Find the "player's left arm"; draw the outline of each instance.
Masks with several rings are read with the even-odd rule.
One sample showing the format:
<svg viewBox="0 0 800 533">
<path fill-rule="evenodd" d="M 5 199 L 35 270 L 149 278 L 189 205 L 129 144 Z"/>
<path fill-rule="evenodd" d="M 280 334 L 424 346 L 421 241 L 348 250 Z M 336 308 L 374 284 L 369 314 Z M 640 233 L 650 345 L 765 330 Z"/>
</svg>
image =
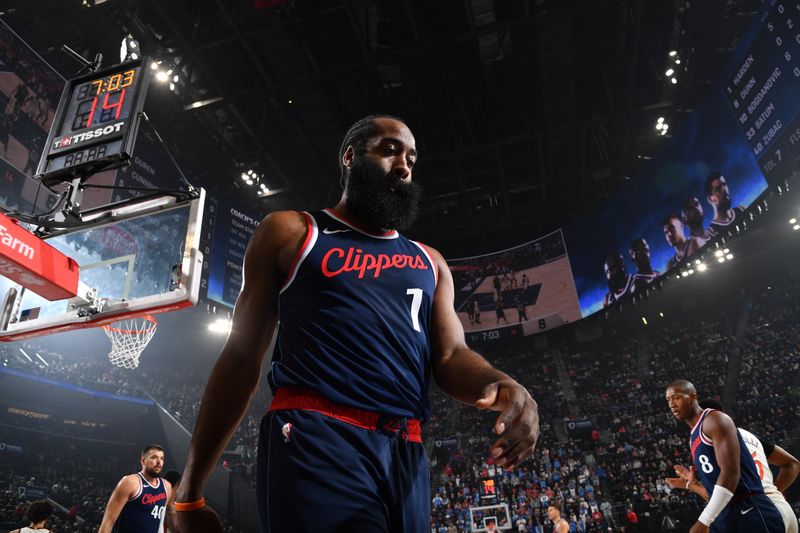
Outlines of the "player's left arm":
<svg viewBox="0 0 800 533">
<path fill-rule="evenodd" d="M 740 448 L 738 438 L 738 432 L 731 418 L 727 415 L 719 411 L 713 411 L 704 419 L 701 429 L 714 443 L 715 458 L 720 470 L 714 489 L 704 510 L 690 531 L 690 533 L 708 532 L 710 525 L 728 504 L 732 498 L 740 479 Z"/>
<path fill-rule="evenodd" d="M 769 453 L 767 459 L 769 463 L 780 467 L 774 482 L 778 490 L 783 493 L 794 483 L 800 473 L 800 461 L 784 449 L 777 445 L 774 445 L 774 449 Z"/>
<path fill-rule="evenodd" d="M 526 389 L 506 374 L 494 368 L 480 355 L 467 346 L 462 325 L 454 309 L 454 289 L 452 276 L 444 259 L 436 250 L 428 248 L 437 267 L 439 278 L 433 301 L 431 332 L 433 377 L 440 388 L 458 401 L 483 409 L 501 412 L 493 429 L 501 437 L 490 447 L 490 453 L 498 465 L 510 470 L 532 455 L 539 433 L 538 406 Z"/>
</svg>

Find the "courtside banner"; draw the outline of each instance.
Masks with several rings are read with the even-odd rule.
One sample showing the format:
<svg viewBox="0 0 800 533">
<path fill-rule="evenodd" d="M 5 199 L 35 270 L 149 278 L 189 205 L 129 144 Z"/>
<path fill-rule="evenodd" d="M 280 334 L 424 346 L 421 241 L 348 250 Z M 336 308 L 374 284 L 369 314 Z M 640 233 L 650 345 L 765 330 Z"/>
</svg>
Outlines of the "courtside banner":
<svg viewBox="0 0 800 533">
<path fill-rule="evenodd" d="M 75 260 L 65 255 L 24 229 L 20 227 L 16 221 L 0 213 L 0 274 L 20 285 L 51 301 L 75 297 L 78 289 L 79 265 Z"/>
</svg>

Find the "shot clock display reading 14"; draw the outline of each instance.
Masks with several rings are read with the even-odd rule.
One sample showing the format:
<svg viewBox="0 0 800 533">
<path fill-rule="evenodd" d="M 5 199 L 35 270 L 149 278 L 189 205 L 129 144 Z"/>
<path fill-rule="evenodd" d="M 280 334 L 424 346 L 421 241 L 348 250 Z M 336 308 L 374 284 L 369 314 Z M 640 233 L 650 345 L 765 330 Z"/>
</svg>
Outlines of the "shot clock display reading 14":
<svg viewBox="0 0 800 533">
<path fill-rule="evenodd" d="M 61 99 L 50 135 L 48 144 L 36 174 L 46 182 L 59 182 L 61 177 L 82 176 L 120 166 L 130 157 L 147 82 L 142 66 L 144 62 L 140 60 L 119 65 L 103 71 L 68 81 Z"/>
</svg>

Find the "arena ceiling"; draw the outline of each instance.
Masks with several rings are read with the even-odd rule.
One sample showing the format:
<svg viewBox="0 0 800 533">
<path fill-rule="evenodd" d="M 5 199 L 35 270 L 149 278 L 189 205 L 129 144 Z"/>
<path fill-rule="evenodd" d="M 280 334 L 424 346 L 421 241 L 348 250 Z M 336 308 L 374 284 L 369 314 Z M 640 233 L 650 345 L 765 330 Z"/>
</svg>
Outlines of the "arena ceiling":
<svg viewBox="0 0 800 533">
<path fill-rule="evenodd" d="M 339 194 L 337 152 L 344 131 L 356 118 L 381 111 L 404 117 L 416 134 L 420 157 L 416 175 L 425 189 L 423 211 L 411 234 L 441 249 L 449 257 L 481 253 L 520 243 L 569 222 L 623 184 L 670 136 L 656 135 L 655 118 L 664 115 L 674 132 L 708 89 L 760 2 L 756 0 L 253 0 L 9 0 L 0 16 L 65 76 L 73 75 L 79 66 L 57 50 L 65 43 L 89 58 L 102 51 L 107 66 L 117 60 L 120 40 L 128 31 L 140 41 L 144 52 L 173 69 L 180 79 L 175 91 L 152 86 L 148 104 L 149 114 L 186 173 L 195 183 L 263 214 L 276 209 L 316 209 L 334 203 Z M 261 199 L 239 179 L 242 170 L 255 169 L 275 194 Z M 665 75 L 669 50 L 676 50 L 682 60 L 674 85 Z M 195 108 L 192 102 L 211 102 Z"/>
</svg>

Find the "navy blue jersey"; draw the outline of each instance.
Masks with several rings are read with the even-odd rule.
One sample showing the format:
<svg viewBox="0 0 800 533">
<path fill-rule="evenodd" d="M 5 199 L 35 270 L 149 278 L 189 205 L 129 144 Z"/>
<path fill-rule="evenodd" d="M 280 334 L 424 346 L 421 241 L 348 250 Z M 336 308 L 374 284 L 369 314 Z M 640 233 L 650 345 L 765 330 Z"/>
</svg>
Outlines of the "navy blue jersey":
<svg viewBox="0 0 800 533">
<path fill-rule="evenodd" d="M 713 442 L 702 431 L 702 424 L 707 415 L 713 411 L 712 409 L 705 409 L 690 435 L 690 447 L 695 468 L 699 476 L 700 481 L 706 489 L 709 495 L 712 493 L 717 481 L 720 471 L 716 458 Z M 745 496 L 764 492 L 755 464 L 738 430 L 736 434 L 739 442 L 740 452 L 740 480 L 734 492 L 734 498 L 740 498 Z"/>
<path fill-rule="evenodd" d="M 712 221 L 706 231 L 707 235 L 711 238 L 715 237 L 730 228 L 733 228 L 739 219 L 744 215 L 745 210 L 742 206 L 731 207 L 732 211 L 732 218 L 726 223 L 716 222 Z"/>
<path fill-rule="evenodd" d="M 433 297 L 439 273 L 426 247 L 393 231 L 378 235 L 366 232 L 329 209 L 322 212 L 304 213 L 308 223 L 307 237 L 280 292 L 278 332 L 269 380 L 273 392 L 280 387 L 301 387 L 316 390 L 332 402 L 385 414 L 425 420 L 429 415 L 428 391 L 431 371 L 430 325 Z"/>
<path fill-rule="evenodd" d="M 159 478 L 155 486 L 151 485 L 141 474 L 137 473 L 140 485 L 139 491 L 124 506 L 113 528 L 112 533 L 163 533 L 163 522 L 167 500 L 167 494 L 164 481 Z"/>
</svg>

